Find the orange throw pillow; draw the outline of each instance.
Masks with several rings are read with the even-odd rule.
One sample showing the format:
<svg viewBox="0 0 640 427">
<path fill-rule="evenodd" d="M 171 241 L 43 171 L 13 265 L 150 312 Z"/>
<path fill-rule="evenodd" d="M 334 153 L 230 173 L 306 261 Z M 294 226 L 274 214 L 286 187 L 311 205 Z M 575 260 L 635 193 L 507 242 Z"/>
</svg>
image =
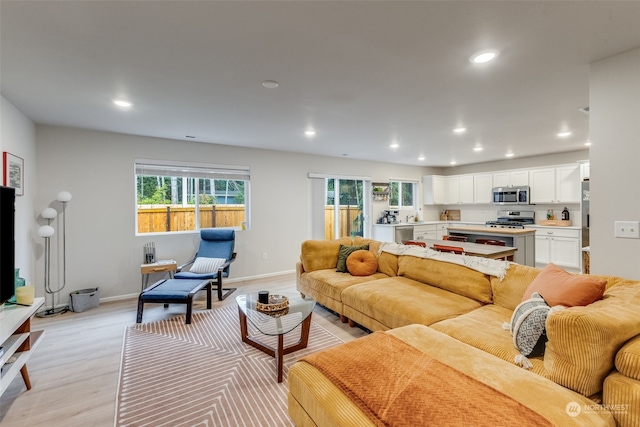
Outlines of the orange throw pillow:
<svg viewBox="0 0 640 427">
<path fill-rule="evenodd" d="M 367 250 L 357 250 L 349 255 L 346 261 L 347 269 L 352 276 L 368 276 L 373 274 L 377 271 L 378 263 L 374 254 Z"/>
<path fill-rule="evenodd" d="M 525 291 L 522 301 L 528 300 L 534 292 L 538 292 L 542 296 L 549 306 L 555 306 L 560 305 L 569 307 L 574 306 L 585 306 L 601 299 L 604 293 L 607 280 L 586 275 L 570 274 L 552 263 L 547 265 L 529 285 Z"/>
</svg>

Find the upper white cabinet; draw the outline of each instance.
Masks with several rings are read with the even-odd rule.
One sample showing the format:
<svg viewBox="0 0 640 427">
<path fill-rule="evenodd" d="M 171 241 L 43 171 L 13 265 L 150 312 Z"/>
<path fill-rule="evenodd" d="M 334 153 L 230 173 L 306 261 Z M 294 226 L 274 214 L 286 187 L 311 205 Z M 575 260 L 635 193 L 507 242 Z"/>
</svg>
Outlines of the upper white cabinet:
<svg viewBox="0 0 640 427">
<path fill-rule="evenodd" d="M 447 204 L 445 189 L 446 185 L 446 180 L 444 176 L 431 175 L 423 177 L 423 197 L 424 195 L 423 203 L 426 205 L 436 205 Z"/>
<path fill-rule="evenodd" d="M 492 202 L 492 198 L 491 191 L 494 186 L 493 181 L 494 174 L 480 174 L 474 176 L 474 203 L 479 204 L 488 204 Z"/>
<path fill-rule="evenodd" d="M 473 175 L 462 175 L 460 176 L 453 176 L 447 177 L 447 204 L 474 204 L 474 179 Z"/>
<path fill-rule="evenodd" d="M 581 181 L 584 177 L 584 164 L 574 164 L 558 165 L 544 168 L 526 169 L 520 169 L 472 174 L 444 176 L 437 175 L 423 176 L 424 205 L 483 204 L 492 204 L 492 196 L 491 191 L 493 187 L 529 186 L 531 191 L 530 196 L 530 204 L 580 203 Z"/>
<path fill-rule="evenodd" d="M 511 171 L 505 171 L 497 172 L 493 173 L 493 187 L 523 186 L 530 185 L 529 180 L 529 174 L 528 170 L 515 170 Z"/>
<path fill-rule="evenodd" d="M 529 177 L 531 192 L 530 203 L 580 203 L 580 169 L 578 164 L 552 168 L 536 169 L 529 171 Z"/>
<path fill-rule="evenodd" d="M 580 163 L 580 179 L 583 180 L 589 180 L 590 178 L 590 163 L 588 162 L 584 162 Z"/>
</svg>

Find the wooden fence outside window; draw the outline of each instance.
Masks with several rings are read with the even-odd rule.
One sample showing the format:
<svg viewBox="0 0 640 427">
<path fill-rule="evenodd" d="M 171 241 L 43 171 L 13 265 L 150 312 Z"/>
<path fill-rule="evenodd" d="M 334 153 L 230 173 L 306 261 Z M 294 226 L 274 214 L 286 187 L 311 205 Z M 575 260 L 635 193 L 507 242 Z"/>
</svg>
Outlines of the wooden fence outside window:
<svg viewBox="0 0 640 427">
<path fill-rule="evenodd" d="M 195 218 L 195 206 L 167 205 L 138 205 L 138 233 L 191 231 L 196 229 Z M 200 228 L 231 227 L 240 227 L 245 220 L 245 205 L 199 205 Z M 340 206 L 340 236 L 362 235 L 358 217 L 360 211 L 357 206 Z M 334 206 L 326 206 L 325 211 L 325 239 L 329 240 L 333 239 L 334 219 Z"/>
</svg>

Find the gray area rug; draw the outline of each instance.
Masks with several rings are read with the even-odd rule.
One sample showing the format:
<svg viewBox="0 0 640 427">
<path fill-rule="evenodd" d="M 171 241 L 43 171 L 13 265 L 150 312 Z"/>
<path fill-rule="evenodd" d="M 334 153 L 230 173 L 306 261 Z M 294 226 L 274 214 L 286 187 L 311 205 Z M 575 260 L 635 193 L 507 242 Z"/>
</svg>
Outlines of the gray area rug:
<svg viewBox="0 0 640 427">
<path fill-rule="evenodd" d="M 193 313 L 192 325 L 185 325 L 184 315 L 170 319 L 127 327 L 124 339 L 116 405 L 115 426 L 289 426 L 294 426 L 287 414 L 288 369 L 295 361 L 307 354 L 342 343 L 342 341 L 312 321 L 308 348 L 284 356 L 283 383 L 277 384 L 275 359 L 241 341 L 237 306 L 230 306 L 204 312 Z M 300 337 L 299 327 L 285 336 L 285 347 L 296 342 Z M 250 326 L 250 333 L 269 345 L 276 345 L 276 338 L 263 336 Z"/>
</svg>

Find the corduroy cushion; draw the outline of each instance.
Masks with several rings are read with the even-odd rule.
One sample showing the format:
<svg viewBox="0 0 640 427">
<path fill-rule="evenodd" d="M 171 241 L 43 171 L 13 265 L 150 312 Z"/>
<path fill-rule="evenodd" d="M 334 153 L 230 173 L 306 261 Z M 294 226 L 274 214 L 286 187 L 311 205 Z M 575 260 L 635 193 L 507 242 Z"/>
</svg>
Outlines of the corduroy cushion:
<svg viewBox="0 0 640 427">
<path fill-rule="evenodd" d="M 351 253 L 346 260 L 347 269 L 352 276 L 368 276 L 373 274 L 377 271 L 378 263 L 374 254 L 367 250 L 358 250 Z"/>
<path fill-rule="evenodd" d="M 492 298 L 489 276 L 477 271 L 460 265 L 429 259 L 416 257 L 407 255 L 399 256 L 398 265 L 398 275 L 402 276 L 470 298 L 482 303 L 492 303 Z"/>
<path fill-rule="evenodd" d="M 337 240 L 307 240 L 302 243 L 301 248 L 301 261 L 303 265 L 304 271 L 309 272 L 323 269 L 336 268 L 336 265 L 339 253 L 339 249 L 341 244 L 347 245 L 351 244 L 351 238 L 345 237 Z"/>
<path fill-rule="evenodd" d="M 369 246 L 367 243 L 367 245 L 357 246 L 350 246 L 340 245 L 337 261 L 336 270 L 339 272 L 347 273 L 348 271 L 346 262 L 348 257 L 354 252 L 360 250 L 368 250 Z"/>
<path fill-rule="evenodd" d="M 633 379 L 640 380 L 640 336 L 638 336 L 626 343 L 618 352 L 616 356 L 615 363 L 616 369 L 622 374 Z"/>
<path fill-rule="evenodd" d="M 587 306 L 577 306 L 558 311 L 548 316 L 546 326 L 548 340 L 545 352 L 544 363 L 548 378 L 562 385 L 587 396 L 600 392 L 604 379 L 614 368 L 614 362 L 617 352 L 626 342 L 640 334 L 640 282 L 622 281 L 608 289 L 602 299 Z"/>
<path fill-rule="evenodd" d="M 606 280 L 598 277 L 594 277 L 587 275 L 577 275 L 569 273 L 551 263 L 547 265 L 525 290 L 522 301 L 529 299 L 534 292 L 539 293 L 551 307 L 559 305 L 568 307 L 579 306 L 586 306 L 602 298 L 605 290 Z"/>
</svg>

